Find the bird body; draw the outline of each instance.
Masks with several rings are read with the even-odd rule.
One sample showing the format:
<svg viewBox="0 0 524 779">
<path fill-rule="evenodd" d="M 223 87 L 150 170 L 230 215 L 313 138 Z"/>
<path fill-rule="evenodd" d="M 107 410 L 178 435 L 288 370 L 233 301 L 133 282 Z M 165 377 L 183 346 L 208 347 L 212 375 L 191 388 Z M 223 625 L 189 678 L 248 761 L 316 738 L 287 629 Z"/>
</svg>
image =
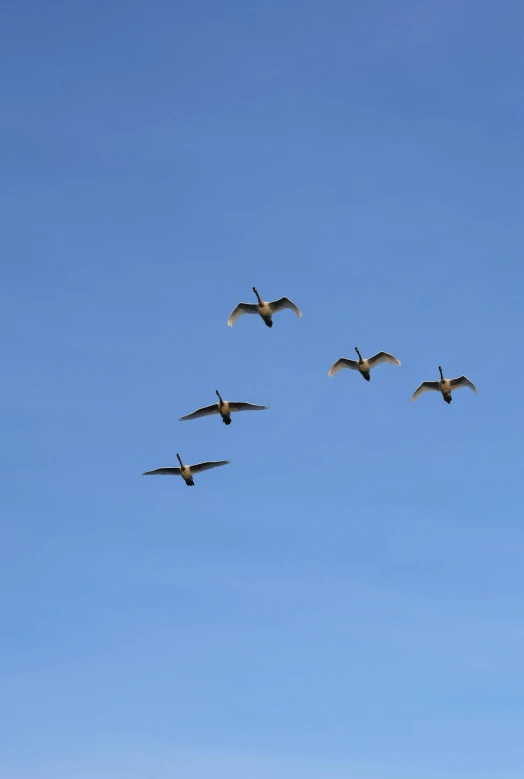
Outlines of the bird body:
<svg viewBox="0 0 524 779">
<path fill-rule="evenodd" d="M 298 307 L 288 298 L 284 297 L 272 302 L 264 301 L 260 296 L 256 288 L 252 287 L 258 300 L 257 304 L 244 303 L 242 302 L 237 305 L 231 314 L 227 322 L 228 326 L 232 327 L 236 320 L 244 314 L 259 314 L 268 328 L 273 326 L 272 316 L 276 313 L 287 308 L 295 312 L 300 319 L 302 317 L 302 313 Z"/>
<path fill-rule="evenodd" d="M 259 297 L 258 293 L 256 293 L 259 301 L 257 305 L 257 309 L 259 314 L 262 318 L 268 327 L 272 327 L 272 313 L 270 305 L 268 302 L 264 301 Z"/>
<path fill-rule="evenodd" d="M 443 378 L 440 381 L 440 390 L 444 399 L 448 404 L 451 403 L 452 398 L 451 395 L 452 392 L 450 380 Z"/>
<path fill-rule="evenodd" d="M 191 469 L 189 466 L 181 466 L 181 475 L 185 482 L 187 486 L 194 486 L 194 482 Z"/>
<path fill-rule="evenodd" d="M 179 418 L 181 422 L 209 415 L 220 414 L 223 422 L 228 426 L 231 422 L 231 413 L 235 412 L 253 410 L 266 410 L 269 406 L 261 406 L 244 402 L 232 401 L 224 401 L 217 389 L 218 403 L 198 409 L 190 414 Z"/>
<path fill-rule="evenodd" d="M 231 422 L 231 412 L 229 404 L 227 401 L 223 401 L 220 398 L 218 405 L 219 412 L 222 418 L 222 421 L 228 426 Z"/>
<path fill-rule="evenodd" d="M 179 454 L 177 453 L 177 458 L 180 464 L 180 467 L 165 467 L 142 473 L 145 475 L 177 475 L 182 476 L 187 486 L 194 486 L 193 474 L 231 463 L 230 460 L 220 461 L 208 461 L 192 465 L 184 465 Z"/>
<path fill-rule="evenodd" d="M 350 360 L 346 358 L 341 358 L 334 363 L 327 374 L 332 377 L 342 369 L 347 368 L 351 370 L 358 370 L 366 381 L 370 381 L 370 373 L 371 369 L 382 363 L 386 362 L 398 366 L 402 364 L 397 358 L 390 354 L 382 351 L 367 359 L 363 359 L 359 350 L 356 346 L 355 350 L 358 356 L 359 360 Z"/>
<path fill-rule="evenodd" d="M 450 404 L 452 400 L 452 392 L 462 387 L 469 387 L 477 395 L 477 389 L 473 383 L 464 375 L 453 379 L 448 379 L 444 377 L 442 367 L 439 365 L 440 380 L 436 381 L 428 381 L 422 382 L 412 395 L 411 400 L 414 401 L 422 394 L 427 391 L 440 391 L 445 402 Z"/>
</svg>

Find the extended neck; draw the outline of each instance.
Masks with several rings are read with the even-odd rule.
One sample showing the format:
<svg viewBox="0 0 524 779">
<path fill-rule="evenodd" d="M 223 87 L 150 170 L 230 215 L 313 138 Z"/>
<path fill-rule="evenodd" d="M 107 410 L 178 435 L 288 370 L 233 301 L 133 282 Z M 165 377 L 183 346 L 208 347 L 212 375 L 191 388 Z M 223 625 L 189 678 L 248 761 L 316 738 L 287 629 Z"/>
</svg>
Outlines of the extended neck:
<svg viewBox="0 0 524 779">
<path fill-rule="evenodd" d="M 176 454 L 178 461 L 179 459 L 180 466 L 183 467 L 183 463 L 179 454 L 177 452 L 177 456 Z"/>
<path fill-rule="evenodd" d="M 216 395 L 217 395 L 219 399 L 219 403 L 220 405 L 223 404 L 223 399 L 222 399 L 220 394 L 218 390 L 216 390 Z"/>
<path fill-rule="evenodd" d="M 259 304 L 262 304 L 262 300 L 256 288 L 254 287 L 253 286 L 253 290 L 255 294 L 257 297 Z"/>
<path fill-rule="evenodd" d="M 355 350 L 359 358 L 359 360 L 362 360 L 361 354 L 358 348 L 356 347 L 355 346 Z"/>
<path fill-rule="evenodd" d="M 444 379 L 442 367 L 440 366 L 439 365 L 439 369 L 441 380 L 443 380 Z"/>
</svg>

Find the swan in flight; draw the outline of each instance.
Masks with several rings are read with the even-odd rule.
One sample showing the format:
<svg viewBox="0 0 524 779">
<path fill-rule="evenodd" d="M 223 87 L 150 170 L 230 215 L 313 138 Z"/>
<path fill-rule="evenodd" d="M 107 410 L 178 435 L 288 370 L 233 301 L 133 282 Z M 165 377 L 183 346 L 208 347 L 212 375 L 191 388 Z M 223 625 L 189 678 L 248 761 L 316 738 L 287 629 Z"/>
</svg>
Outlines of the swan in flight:
<svg viewBox="0 0 524 779">
<path fill-rule="evenodd" d="M 193 475 L 210 469 L 228 464 L 232 461 L 228 460 L 220 461 L 209 461 L 191 465 L 184 465 L 179 454 L 177 453 L 177 457 L 181 467 L 168 467 L 160 468 L 150 471 L 144 472 L 143 475 L 181 475 L 187 486 L 194 486 Z"/>
<path fill-rule="evenodd" d="M 259 314 L 268 327 L 272 327 L 273 323 L 272 318 L 273 314 L 285 309 L 290 309 L 296 313 L 299 318 L 302 317 L 302 313 L 298 307 L 287 297 L 283 297 L 277 300 L 270 302 L 263 301 L 256 288 L 252 287 L 259 303 L 255 304 L 245 303 L 242 302 L 237 305 L 231 314 L 227 322 L 228 326 L 232 327 L 236 320 L 244 314 Z"/>
<path fill-rule="evenodd" d="M 251 404 L 246 402 L 224 401 L 217 389 L 216 394 L 218 397 L 218 402 L 208 406 L 198 409 L 190 414 L 179 418 L 182 421 L 190 420 L 205 416 L 218 414 L 222 417 L 222 421 L 228 426 L 231 422 L 231 413 L 234 412 L 244 411 L 265 410 L 269 408 L 268 406 Z"/>
<path fill-rule="evenodd" d="M 354 347 L 358 357 L 358 361 L 342 358 L 336 361 L 331 367 L 328 374 L 331 378 L 342 369 L 347 368 L 353 370 L 358 370 L 365 380 L 370 381 L 370 370 L 378 365 L 382 363 L 389 363 L 398 366 L 402 364 L 397 358 L 390 354 L 382 351 L 367 359 L 363 359 L 358 348 Z"/>
<path fill-rule="evenodd" d="M 425 381 L 421 383 L 412 396 L 410 400 L 414 401 L 422 394 L 427 391 L 440 391 L 445 402 L 450 404 L 452 400 L 452 391 L 464 387 L 469 387 L 473 392 L 477 393 L 477 389 L 473 383 L 464 375 L 453 379 L 447 379 L 444 377 L 442 367 L 439 365 L 440 381 Z"/>
</svg>

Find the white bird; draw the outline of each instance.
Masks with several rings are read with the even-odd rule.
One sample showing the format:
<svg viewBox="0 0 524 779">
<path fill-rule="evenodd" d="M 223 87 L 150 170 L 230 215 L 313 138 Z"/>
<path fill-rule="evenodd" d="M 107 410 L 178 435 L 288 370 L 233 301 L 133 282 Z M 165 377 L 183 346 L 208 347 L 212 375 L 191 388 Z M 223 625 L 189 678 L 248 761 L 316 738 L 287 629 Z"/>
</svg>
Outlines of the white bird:
<svg viewBox="0 0 524 779">
<path fill-rule="evenodd" d="M 441 377 L 439 381 L 426 381 L 421 383 L 412 396 L 410 400 L 414 401 L 422 394 L 427 391 L 440 391 L 445 402 L 451 403 L 452 399 L 452 391 L 464 387 L 468 387 L 477 393 L 477 389 L 473 383 L 464 375 L 453 379 L 446 379 L 443 374 L 442 367 L 438 366 Z"/>
<path fill-rule="evenodd" d="M 209 461 L 200 463 L 193 465 L 184 465 L 179 454 L 177 453 L 177 457 L 181 467 L 165 467 L 142 473 L 145 475 L 181 475 L 187 486 L 194 486 L 193 475 L 210 469 L 228 464 L 232 461 L 228 460 L 220 461 Z"/>
<path fill-rule="evenodd" d="M 190 414 L 179 418 L 180 422 L 210 415 L 220 414 L 223 422 L 228 426 L 231 422 L 231 413 L 242 411 L 267 410 L 269 406 L 251 404 L 246 402 L 224 401 L 217 389 L 216 394 L 219 399 L 217 403 L 198 409 Z"/>
<path fill-rule="evenodd" d="M 354 370 L 358 370 L 365 380 L 370 381 L 370 370 L 376 366 L 384 362 L 399 366 L 402 364 L 397 358 L 390 354 L 382 351 L 367 359 L 363 359 L 358 348 L 354 348 L 359 357 L 358 361 L 342 358 L 336 361 L 331 367 L 328 374 L 331 377 L 344 368 Z"/>
<path fill-rule="evenodd" d="M 235 321 L 244 314 L 259 314 L 268 327 L 273 327 L 272 315 L 284 309 L 290 309 L 296 313 L 298 317 L 302 317 L 302 313 L 298 307 L 290 300 L 286 296 L 275 301 L 269 302 L 262 300 L 256 288 L 252 287 L 258 299 L 258 304 L 243 303 L 239 303 L 232 312 L 227 322 L 228 326 L 232 327 Z"/>
</svg>

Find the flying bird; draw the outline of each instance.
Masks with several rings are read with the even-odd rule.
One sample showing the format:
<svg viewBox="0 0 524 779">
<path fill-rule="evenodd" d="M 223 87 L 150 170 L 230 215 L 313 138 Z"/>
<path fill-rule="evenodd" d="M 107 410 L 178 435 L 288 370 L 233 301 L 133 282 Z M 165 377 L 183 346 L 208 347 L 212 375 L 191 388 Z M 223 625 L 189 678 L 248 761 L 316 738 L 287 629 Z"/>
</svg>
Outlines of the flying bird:
<svg viewBox="0 0 524 779">
<path fill-rule="evenodd" d="M 287 297 L 283 297 L 275 301 L 269 302 L 262 300 L 256 288 L 252 287 L 258 301 L 258 304 L 243 303 L 239 303 L 232 312 L 227 322 L 228 326 L 232 327 L 236 320 L 244 314 L 259 314 L 268 327 L 273 327 L 272 315 L 285 309 L 290 309 L 296 313 L 299 318 L 302 317 L 302 313 L 298 307 Z"/>
<path fill-rule="evenodd" d="M 228 460 L 220 461 L 209 461 L 200 463 L 193 465 L 184 465 L 179 454 L 177 453 L 177 457 L 181 467 L 165 467 L 142 473 L 145 475 L 171 475 L 182 476 L 187 486 L 194 486 L 193 475 L 210 469 L 228 464 L 232 461 Z"/>
<path fill-rule="evenodd" d="M 422 394 L 427 391 L 440 391 L 445 402 L 450 404 L 452 400 L 452 392 L 462 387 L 469 387 L 473 392 L 477 393 L 477 389 L 473 383 L 464 375 L 453 379 L 447 379 L 444 377 L 442 367 L 439 365 L 440 381 L 426 381 L 421 383 L 412 396 L 410 400 L 414 401 Z"/>
<path fill-rule="evenodd" d="M 246 402 L 224 401 L 221 396 L 218 390 L 215 391 L 218 398 L 218 402 L 208 406 L 198 409 L 190 414 L 179 418 L 182 421 L 190 420 L 206 416 L 218 414 L 222 417 L 222 421 L 228 426 L 231 422 L 231 413 L 234 412 L 244 411 L 265 410 L 270 407 L 263 405 L 256 405 Z"/>
<path fill-rule="evenodd" d="M 398 366 L 402 364 L 397 358 L 390 354 L 382 351 L 367 359 L 363 359 L 358 348 L 354 347 L 358 357 L 358 361 L 342 358 L 336 361 L 331 367 L 328 374 L 331 378 L 342 369 L 347 368 L 353 370 L 358 370 L 365 380 L 370 381 L 370 370 L 380 364 L 386 362 Z"/>
</svg>

